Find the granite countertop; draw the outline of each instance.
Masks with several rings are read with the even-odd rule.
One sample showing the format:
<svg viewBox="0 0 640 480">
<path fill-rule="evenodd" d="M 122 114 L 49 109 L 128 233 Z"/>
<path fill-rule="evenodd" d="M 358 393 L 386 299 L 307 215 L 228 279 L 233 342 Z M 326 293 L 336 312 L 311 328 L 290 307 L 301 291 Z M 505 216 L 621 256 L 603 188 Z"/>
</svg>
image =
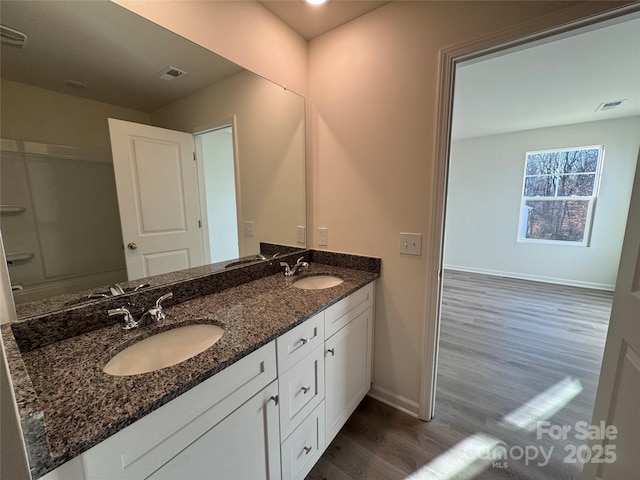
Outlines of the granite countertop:
<svg viewBox="0 0 640 480">
<path fill-rule="evenodd" d="M 367 271 L 314 262 L 298 276 L 286 277 L 281 273 L 268 275 L 255 280 L 167 307 L 167 317 L 161 326 L 152 326 L 124 332 L 119 324 L 113 324 L 31 349 L 19 348 L 10 325 L 4 325 L 2 331 L 33 478 L 37 478 L 92 447 L 287 331 L 378 277 L 379 271 Z M 212 323 L 224 328 L 224 336 L 209 349 L 179 364 L 146 374 L 123 377 L 110 376 L 101 370 L 111 357 L 131 344 L 161 331 L 190 323 Z M 322 290 L 303 290 L 290 286 L 300 276 L 331 274 L 345 279 L 341 285 Z"/>
</svg>

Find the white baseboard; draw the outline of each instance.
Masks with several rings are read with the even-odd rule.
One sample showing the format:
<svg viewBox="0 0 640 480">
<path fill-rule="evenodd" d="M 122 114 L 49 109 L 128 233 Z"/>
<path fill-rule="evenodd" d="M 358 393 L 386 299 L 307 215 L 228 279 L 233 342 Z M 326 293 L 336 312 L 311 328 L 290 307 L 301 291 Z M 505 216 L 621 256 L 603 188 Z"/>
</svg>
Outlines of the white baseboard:
<svg viewBox="0 0 640 480">
<path fill-rule="evenodd" d="M 593 289 L 600 290 L 611 291 L 615 291 L 615 285 L 578 281 L 579 280 L 564 279 L 519 273 L 477 268 L 473 267 L 449 265 L 444 265 L 444 270 L 449 270 L 474 273 L 518 279 L 535 281 L 570 286 Z"/>
<path fill-rule="evenodd" d="M 418 418 L 419 405 L 418 403 L 373 383 L 371 388 L 367 395 L 374 399 L 379 401 L 394 408 L 415 418 Z"/>
</svg>

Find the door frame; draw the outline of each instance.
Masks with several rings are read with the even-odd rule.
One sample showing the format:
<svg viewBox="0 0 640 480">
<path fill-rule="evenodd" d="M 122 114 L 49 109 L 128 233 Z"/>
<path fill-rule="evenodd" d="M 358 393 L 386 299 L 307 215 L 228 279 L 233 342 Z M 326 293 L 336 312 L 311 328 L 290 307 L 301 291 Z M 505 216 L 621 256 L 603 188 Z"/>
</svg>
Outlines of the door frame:
<svg viewBox="0 0 640 480">
<path fill-rule="evenodd" d="M 200 202 L 202 230 L 202 236 L 205 253 L 205 263 L 211 263 L 209 230 L 208 225 L 208 213 L 206 207 L 204 165 L 204 158 L 200 143 L 197 137 L 203 134 L 230 126 L 232 129 L 232 145 L 234 160 L 234 175 L 236 202 L 236 212 L 239 256 L 242 256 L 240 239 L 242 232 L 241 228 L 243 223 L 242 216 L 240 169 L 237 130 L 237 125 L 236 114 L 221 118 L 216 121 L 205 124 L 192 129 L 191 134 L 194 136 L 196 148 L 196 162 L 198 174 L 198 180 L 200 191 Z"/>
<path fill-rule="evenodd" d="M 439 65 L 436 112 L 436 136 L 434 148 L 434 162 L 432 172 L 432 215 L 430 226 L 432 241 L 427 250 L 426 307 L 426 314 L 422 348 L 420 393 L 418 415 L 420 419 L 428 421 L 433 418 L 435 410 L 436 383 L 439 341 L 444 241 L 451 133 L 453 114 L 453 98 L 456 66 L 460 63 L 494 54 L 516 47 L 522 47 L 562 34 L 568 34 L 577 29 L 593 26 L 601 26 L 607 22 L 615 22 L 619 17 L 640 12 L 640 7 L 637 3 L 600 13 L 584 12 L 581 18 L 575 20 L 575 10 L 569 9 L 528 22 L 467 42 L 441 50 L 439 56 Z M 589 10 L 589 4 L 581 7 Z"/>
</svg>

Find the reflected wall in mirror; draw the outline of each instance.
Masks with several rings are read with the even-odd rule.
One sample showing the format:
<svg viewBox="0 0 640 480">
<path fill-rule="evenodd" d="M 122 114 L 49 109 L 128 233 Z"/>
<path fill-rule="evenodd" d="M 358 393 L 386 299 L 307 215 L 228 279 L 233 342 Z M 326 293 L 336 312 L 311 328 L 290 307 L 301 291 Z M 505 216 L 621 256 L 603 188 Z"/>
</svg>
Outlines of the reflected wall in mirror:
<svg viewBox="0 0 640 480">
<path fill-rule="evenodd" d="M 111 2 L 37 1 L 31 2 L 2 2 L 2 25 L 28 35 L 23 46 L 1 43 L 1 123 L 2 153 L 0 166 L 1 228 L 12 284 L 23 288 L 13 293 L 18 303 L 135 279 L 125 269 L 124 248 L 129 242 L 122 235 L 107 118 L 112 118 L 195 134 L 197 149 L 203 151 L 201 133 L 221 129 L 228 136 L 219 152 L 233 163 L 233 185 L 222 185 L 231 180 L 228 162 L 225 175 L 211 167 L 220 160 L 197 158 L 200 207 L 184 213 L 200 220 L 204 263 L 259 254 L 260 241 L 305 248 L 297 234 L 299 226 L 306 226 L 304 140 L 304 99 Z M 235 186 L 236 218 L 227 216 L 225 229 L 209 218 L 221 202 L 229 203 Z M 225 255 L 215 248 L 219 241 L 225 244 Z M 204 140 L 207 151 L 216 140 Z M 120 205 L 120 210 L 135 209 L 131 205 Z M 169 66 L 175 70 L 160 78 Z"/>
</svg>

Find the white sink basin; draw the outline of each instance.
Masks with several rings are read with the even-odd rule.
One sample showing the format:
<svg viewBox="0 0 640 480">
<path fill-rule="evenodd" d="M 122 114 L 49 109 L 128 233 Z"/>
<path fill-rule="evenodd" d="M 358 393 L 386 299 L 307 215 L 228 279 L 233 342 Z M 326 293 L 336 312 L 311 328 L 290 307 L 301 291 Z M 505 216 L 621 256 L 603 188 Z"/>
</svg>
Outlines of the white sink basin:
<svg viewBox="0 0 640 480">
<path fill-rule="evenodd" d="M 224 330 L 219 326 L 207 324 L 195 324 L 176 328 L 152 336 L 130 346 L 113 357 L 103 369 L 105 373 L 116 376 L 126 376 L 152 372 L 184 361 L 202 352 L 214 344 L 222 337 Z"/>
<path fill-rule="evenodd" d="M 330 275 L 316 275 L 302 278 L 294 282 L 292 285 L 297 288 L 308 290 L 313 290 L 330 288 L 341 284 L 344 280 L 336 276 Z"/>
</svg>

